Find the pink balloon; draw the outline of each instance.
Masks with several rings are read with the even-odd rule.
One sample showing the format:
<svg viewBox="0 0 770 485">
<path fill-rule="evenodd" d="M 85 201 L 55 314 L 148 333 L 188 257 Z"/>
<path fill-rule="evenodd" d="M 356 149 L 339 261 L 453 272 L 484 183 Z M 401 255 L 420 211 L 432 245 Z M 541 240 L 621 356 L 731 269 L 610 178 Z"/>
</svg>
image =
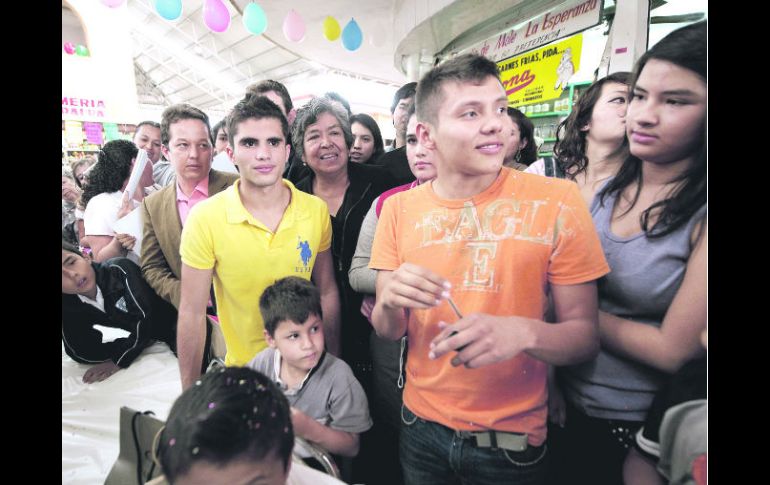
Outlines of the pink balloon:
<svg viewBox="0 0 770 485">
<path fill-rule="evenodd" d="M 67 54 L 71 55 L 75 53 L 76 49 L 75 45 L 74 44 L 70 42 L 66 42 L 65 44 L 64 42 L 64 50 Z"/>
<path fill-rule="evenodd" d="M 288 40 L 294 42 L 301 42 L 304 38 L 306 29 L 305 24 L 301 16 L 293 9 L 287 14 L 283 24 L 283 33 Z"/>
<path fill-rule="evenodd" d="M 231 19 L 229 11 L 221 0 L 205 0 L 203 11 L 204 21 L 209 29 L 215 32 L 223 32 L 228 29 Z"/>
<path fill-rule="evenodd" d="M 116 8 L 122 5 L 125 1 L 126 0 L 101 0 L 103 4 L 111 8 Z"/>
</svg>

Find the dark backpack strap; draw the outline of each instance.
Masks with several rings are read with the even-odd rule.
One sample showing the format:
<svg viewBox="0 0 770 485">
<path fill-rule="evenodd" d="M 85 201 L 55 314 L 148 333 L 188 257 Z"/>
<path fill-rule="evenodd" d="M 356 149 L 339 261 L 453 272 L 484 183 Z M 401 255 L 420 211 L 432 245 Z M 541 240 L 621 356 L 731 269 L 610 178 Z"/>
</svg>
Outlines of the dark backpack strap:
<svg viewBox="0 0 770 485">
<path fill-rule="evenodd" d="M 562 179 L 566 178 L 566 175 L 561 165 L 558 161 L 554 159 L 553 162 L 555 170 L 555 177 L 558 178 Z"/>
<path fill-rule="evenodd" d="M 544 157 L 545 176 L 549 177 L 562 178 L 566 178 L 565 173 L 563 169 L 559 163 L 552 157 Z"/>
<path fill-rule="evenodd" d="M 554 177 L 554 165 L 555 165 L 554 161 L 552 157 L 544 157 L 544 161 L 545 175 L 547 177 Z"/>
<path fill-rule="evenodd" d="M 137 411 L 132 418 L 132 423 L 131 421 L 133 438 L 137 460 L 136 476 L 137 474 L 137 483 L 141 485 L 150 480 L 154 471 L 155 465 L 150 454 L 151 466 L 146 478 L 142 479 L 143 463 L 143 459 L 147 457 L 143 455 L 139 441 L 136 422 L 140 415 L 154 415 L 154 412 L 150 411 L 139 412 Z"/>
</svg>

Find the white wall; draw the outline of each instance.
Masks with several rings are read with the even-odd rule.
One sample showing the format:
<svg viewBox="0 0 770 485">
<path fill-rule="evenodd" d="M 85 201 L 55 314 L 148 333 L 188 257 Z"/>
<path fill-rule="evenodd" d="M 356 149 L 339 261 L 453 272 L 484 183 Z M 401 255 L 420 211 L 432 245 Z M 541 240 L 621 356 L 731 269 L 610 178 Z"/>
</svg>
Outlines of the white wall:
<svg viewBox="0 0 770 485">
<path fill-rule="evenodd" d="M 62 119 L 88 121 L 123 123 L 136 123 L 140 121 L 138 107 L 130 37 L 126 22 L 120 20 L 126 16 L 126 4 L 116 9 L 107 7 L 97 0 L 65 0 L 72 10 L 81 18 L 88 42 L 91 57 L 84 57 L 66 54 L 62 48 L 62 90 L 63 106 Z M 64 98 L 71 99 L 78 105 L 82 104 L 81 100 L 89 104 L 102 102 L 104 106 L 78 106 L 76 110 L 66 105 L 68 113 L 64 113 Z"/>
</svg>

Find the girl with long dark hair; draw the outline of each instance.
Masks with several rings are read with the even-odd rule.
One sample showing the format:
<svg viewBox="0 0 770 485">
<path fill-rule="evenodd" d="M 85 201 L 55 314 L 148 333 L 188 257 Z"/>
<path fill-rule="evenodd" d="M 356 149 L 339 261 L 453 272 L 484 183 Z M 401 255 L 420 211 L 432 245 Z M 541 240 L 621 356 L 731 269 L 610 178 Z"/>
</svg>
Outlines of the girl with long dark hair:
<svg viewBox="0 0 770 485">
<path fill-rule="evenodd" d="M 706 22 L 700 22 L 672 32 L 641 57 L 636 65 L 626 119 L 630 153 L 614 178 L 610 179 L 592 201 L 591 211 L 611 272 L 599 281 L 599 317 L 601 352 L 592 362 L 558 369 L 567 400 L 566 421 L 562 436 L 552 442 L 559 468 L 572 483 L 611 484 L 622 483 L 622 464 L 655 396 L 665 381 L 685 363 L 704 354 L 699 338 L 706 325 L 706 253 L 707 249 L 706 152 L 707 75 L 706 70 Z"/>
</svg>

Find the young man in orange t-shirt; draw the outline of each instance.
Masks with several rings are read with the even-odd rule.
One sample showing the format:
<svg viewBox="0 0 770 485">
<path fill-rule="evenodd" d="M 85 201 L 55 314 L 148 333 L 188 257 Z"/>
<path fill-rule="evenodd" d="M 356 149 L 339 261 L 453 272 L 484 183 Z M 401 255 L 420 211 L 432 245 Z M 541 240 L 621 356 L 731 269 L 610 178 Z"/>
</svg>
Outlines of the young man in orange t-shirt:
<svg viewBox="0 0 770 485">
<path fill-rule="evenodd" d="M 598 350 L 596 279 L 609 272 L 591 217 L 575 183 L 525 174 L 502 167 L 511 127 L 506 111 L 507 98 L 494 63 L 480 56 L 462 55 L 432 70 L 420 82 L 417 93 L 418 136 L 422 144 L 436 151 L 437 180 L 387 199 L 377 227 L 370 267 L 379 270 L 373 324 L 379 336 L 396 339 L 408 334 L 407 380 L 402 411 L 401 461 L 406 483 L 541 483 L 545 468 L 547 398 L 546 381 L 547 366 L 573 364 L 593 358 Z M 552 296 L 557 324 L 543 322 L 548 290 Z"/>
</svg>

